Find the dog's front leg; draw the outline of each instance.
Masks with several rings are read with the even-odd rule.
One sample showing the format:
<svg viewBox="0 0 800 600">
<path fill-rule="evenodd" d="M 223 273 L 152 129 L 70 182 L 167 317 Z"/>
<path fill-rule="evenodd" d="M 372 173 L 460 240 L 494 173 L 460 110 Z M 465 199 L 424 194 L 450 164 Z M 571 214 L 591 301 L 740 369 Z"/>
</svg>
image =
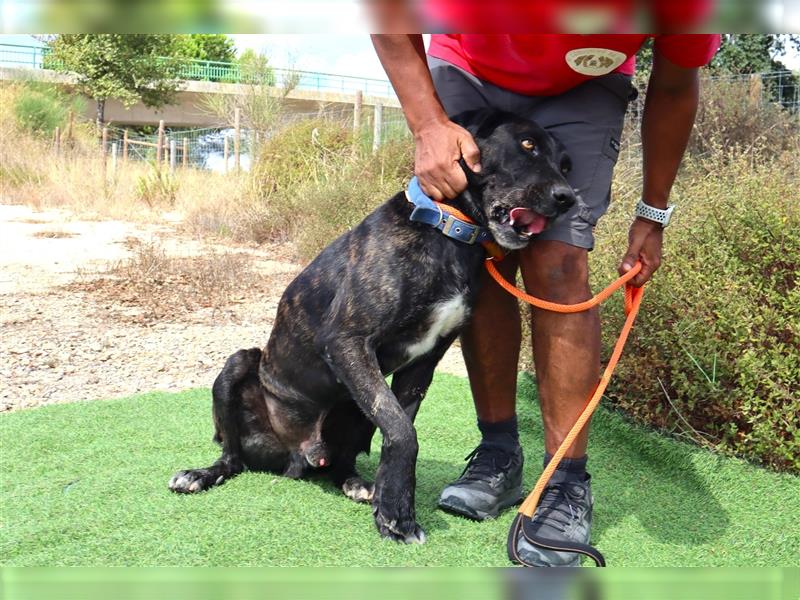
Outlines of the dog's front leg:
<svg viewBox="0 0 800 600">
<path fill-rule="evenodd" d="M 383 443 L 372 503 L 375 523 L 382 536 L 407 543 L 424 543 L 425 534 L 415 521 L 415 468 L 418 449 L 416 434 L 411 420 L 387 385 L 381 372 L 374 352 L 364 339 L 339 339 L 323 342 L 322 347 L 325 359 L 336 375 L 348 388 L 354 400 L 370 420 L 380 429 L 383 436 Z"/>
</svg>

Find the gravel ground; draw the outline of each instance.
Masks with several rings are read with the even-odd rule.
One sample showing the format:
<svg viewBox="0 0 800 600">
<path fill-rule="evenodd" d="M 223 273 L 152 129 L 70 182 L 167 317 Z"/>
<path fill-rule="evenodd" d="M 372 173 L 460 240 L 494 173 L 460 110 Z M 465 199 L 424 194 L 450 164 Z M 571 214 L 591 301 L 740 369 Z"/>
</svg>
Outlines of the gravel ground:
<svg viewBox="0 0 800 600">
<path fill-rule="evenodd" d="M 228 355 L 240 347 L 263 346 L 268 337 L 280 294 L 301 266 L 291 261 L 291 255 L 285 248 L 207 245 L 181 235 L 174 226 L 147 226 L 117 221 L 84 221 L 62 211 L 36 212 L 26 206 L 0 206 L 0 412 L 53 403 L 116 397 L 154 390 L 177 391 L 193 387 L 209 387 Z M 224 252 L 245 253 L 251 257 L 248 278 L 261 282 L 222 302 L 209 307 L 198 301 L 162 319 L 143 318 L 144 307 L 110 294 L 108 286 L 97 286 L 98 279 L 114 280 L 109 268 L 131 258 L 140 244 L 155 244 L 170 256 L 201 259 Z M 453 347 L 438 368 L 461 376 L 465 373 L 459 350 Z"/>
</svg>

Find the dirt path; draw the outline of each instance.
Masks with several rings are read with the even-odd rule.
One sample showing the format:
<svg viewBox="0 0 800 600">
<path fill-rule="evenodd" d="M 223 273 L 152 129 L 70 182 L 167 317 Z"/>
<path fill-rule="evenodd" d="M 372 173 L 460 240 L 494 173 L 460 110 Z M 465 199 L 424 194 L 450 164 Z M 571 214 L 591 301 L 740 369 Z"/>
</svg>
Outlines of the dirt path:
<svg viewBox="0 0 800 600">
<path fill-rule="evenodd" d="M 240 347 L 262 346 L 267 340 L 280 294 L 300 268 L 284 248 L 208 245 L 183 236 L 172 226 L 147 226 L 117 221 L 84 221 L 62 211 L 37 212 L 25 206 L 0 206 L 0 412 L 51 403 L 117 397 L 152 390 L 177 391 L 193 387 L 209 387 L 228 355 Z M 452 348 L 440 365 L 440 370 L 460 375 L 465 373 L 459 350 Z M 242 291 L 235 283 L 243 279 L 254 283 Z M 220 279 L 220 271 L 241 270 L 227 274 L 231 281 Z"/>
</svg>

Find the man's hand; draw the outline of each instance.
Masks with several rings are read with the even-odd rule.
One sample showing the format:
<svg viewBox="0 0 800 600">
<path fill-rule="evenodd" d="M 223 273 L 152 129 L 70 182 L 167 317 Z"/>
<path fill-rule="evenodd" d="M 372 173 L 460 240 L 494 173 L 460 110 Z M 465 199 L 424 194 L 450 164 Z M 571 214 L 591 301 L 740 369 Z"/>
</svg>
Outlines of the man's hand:
<svg viewBox="0 0 800 600">
<path fill-rule="evenodd" d="M 477 173 L 481 170 L 479 150 L 471 135 L 467 130 L 448 120 L 445 119 L 431 123 L 419 128 L 416 133 L 415 173 L 424 192 L 433 199 L 439 201 L 454 198 L 466 188 L 467 180 L 458 160 L 463 157 L 468 167 Z"/>
<path fill-rule="evenodd" d="M 648 281 L 661 264 L 663 229 L 660 224 L 637 218 L 632 224 L 629 231 L 629 245 L 626 253 L 619 268 L 620 275 L 630 271 L 638 259 L 642 264 L 642 269 L 631 281 L 632 285 L 639 287 Z"/>
</svg>

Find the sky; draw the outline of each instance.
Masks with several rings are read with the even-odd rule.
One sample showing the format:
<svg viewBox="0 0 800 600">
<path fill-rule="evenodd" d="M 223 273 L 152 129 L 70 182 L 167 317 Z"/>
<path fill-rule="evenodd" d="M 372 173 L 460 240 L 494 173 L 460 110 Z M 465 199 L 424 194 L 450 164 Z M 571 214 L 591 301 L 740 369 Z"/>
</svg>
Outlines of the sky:
<svg viewBox="0 0 800 600">
<path fill-rule="evenodd" d="M 375 54 L 368 34 L 339 35 L 317 34 L 293 34 L 241 35 L 231 35 L 240 51 L 249 48 L 262 52 L 269 57 L 271 64 L 277 67 L 290 67 L 300 70 L 324 72 L 336 74 L 385 79 L 386 76 Z"/>
</svg>

